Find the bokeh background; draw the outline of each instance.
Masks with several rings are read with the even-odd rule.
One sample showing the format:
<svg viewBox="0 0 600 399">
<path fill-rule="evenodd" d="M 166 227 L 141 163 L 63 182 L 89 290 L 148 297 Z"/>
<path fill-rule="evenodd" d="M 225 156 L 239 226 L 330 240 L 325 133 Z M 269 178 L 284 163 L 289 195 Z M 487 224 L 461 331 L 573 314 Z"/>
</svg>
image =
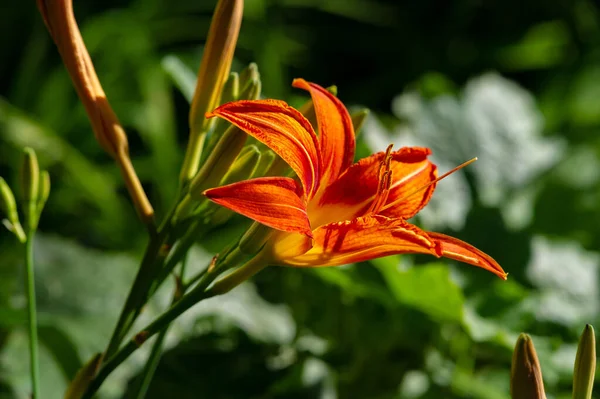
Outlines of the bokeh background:
<svg viewBox="0 0 600 399">
<path fill-rule="evenodd" d="M 294 76 L 339 88 L 339 97 L 351 108 L 364 105 L 373 111 L 361 135 L 359 156 L 384 149 L 389 144 L 430 146 L 442 171 L 478 155 L 480 161 L 441 182 L 431 203 L 416 219 L 420 226 L 462 238 L 495 257 L 510 274 L 506 283 L 480 269 L 425 257 L 390 257 L 362 264 L 316 270 L 269 268 L 228 295 L 196 306 L 173 327 L 148 398 L 449 398 L 508 399 L 511 352 L 518 333 L 524 330 L 533 336 L 542 364 L 549 399 L 569 398 L 576 341 L 586 322 L 599 326 L 600 164 L 600 6 L 594 0 L 501 1 L 247 0 L 234 68 L 237 72 L 250 62 L 257 62 L 262 75 L 263 95 L 301 104 L 304 94 L 289 87 Z M 43 388 L 47 398 L 61 398 L 67 383 L 84 360 L 105 347 L 147 238 L 129 203 L 116 167 L 95 142 L 85 114 L 32 0 L 0 4 L 0 174 L 15 186 L 21 146 L 32 146 L 54 180 L 51 196 L 42 218 L 36 248 Z M 109 0 L 101 2 L 75 1 L 75 11 L 105 91 L 128 132 L 135 165 L 159 213 L 164 212 L 173 198 L 187 133 L 188 100 L 215 2 L 184 0 Z M 22 268 L 17 243 L 8 232 L 0 232 L 0 398 L 26 398 L 28 379 Z M 190 268 L 201 268 L 220 246 L 234 239 L 246 222 L 240 217 L 194 247 L 189 259 Z M 102 392 L 104 398 L 126 397 L 145 359 L 143 349 L 111 377 Z M 166 287 L 147 308 L 142 322 L 148 321 L 166 307 L 172 287 Z"/>
</svg>

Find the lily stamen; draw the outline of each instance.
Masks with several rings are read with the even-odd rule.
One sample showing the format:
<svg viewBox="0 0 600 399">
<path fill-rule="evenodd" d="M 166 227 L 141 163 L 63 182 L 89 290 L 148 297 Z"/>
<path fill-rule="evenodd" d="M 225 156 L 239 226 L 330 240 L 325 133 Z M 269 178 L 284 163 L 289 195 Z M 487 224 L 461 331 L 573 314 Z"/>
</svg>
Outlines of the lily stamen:
<svg viewBox="0 0 600 399">
<path fill-rule="evenodd" d="M 433 180 L 425 185 L 406 195 L 401 197 L 381 208 L 380 211 L 384 211 L 404 201 L 408 198 L 412 196 L 421 192 L 429 187 L 465 167 L 476 161 L 479 158 L 475 157 L 461 164 Z"/>
<path fill-rule="evenodd" d="M 388 198 L 390 189 L 392 184 L 392 172 L 391 167 L 392 155 L 391 155 L 393 144 L 391 144 L 386 148 L 386 153 L 383 160 L 381 161 L 379 171 L 379 183 L 375 197 L 367 213 L 368 214 L 377 214 L 385 204 Z"/>
</svg>

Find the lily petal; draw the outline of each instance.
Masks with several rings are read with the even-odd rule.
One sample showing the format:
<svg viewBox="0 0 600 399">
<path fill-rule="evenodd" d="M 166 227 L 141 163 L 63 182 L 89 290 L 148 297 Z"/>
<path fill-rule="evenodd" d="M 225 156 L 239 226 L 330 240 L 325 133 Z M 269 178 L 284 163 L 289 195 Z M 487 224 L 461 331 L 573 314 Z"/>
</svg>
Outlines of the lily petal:
<svg viewBox="0 0 600 399">
<path fill-rule="evenodd" d="M 318 139 L 308 120 L 298 111 L 282 101 L 274 100 L 256 100 L 254 101 L 238 101 L 224 104 L 210 113 L 206 113 L 208 118 L 218 116 L 228 121 L 263 143 L 270 148 L 284 160 L 296 173 L 300 179 L 309 198 L 315 193 L 319 185 L 320 171 L 320 156 Z"/>
<path fill-rule="evenodd" d="M 456 238 L 439 233 L 430 232 L 426 233 L 441 246 L 442 256 L 453 259 L 479 267 L 489 271 L 506 280 L 507 274 L 495 260 L 488 255 L 471 245 Z"/>
<path fill-rule="evenodd" d="M 339 179 L 329 186 L 320 201 L 309 210 L 314 227 L 335 220 L 348 220 L 364 214 L 375 198 L 379 181 L 379 173 L 380 165 L 385 156 L 385 152 L 381 152 L 362 159 L 346 170 Z M 427 204 L 435 188 L 435 183 L 421 191 L 417 190 L 432 182 L 436 176 L 436 166 L 426 158 L 431 152 L 428 148 L 414 147 L 404 147 L 391 154 L 392 158 L 391 166 L 392 176 L 392 182 L 387 200 L 387 204 L 397 203 L 379 213 L 387 217 L 407 219 L 413 216 Z"/>
<path fill-rule="evenodd" d="M 352 121 L 346 108 L 340 100 L 321 86 L 308 82 L 303 79 L 295 79 L 292 84 L 294 87 L 304 89 L 310 93 L 314 106 L 318 125 L 322 165 L 322 187 L 326 187 L 351 165 L 354 159 L 355 145 L 355 136 Z"/>
<path fill-rule="evenodd" d="M 350 221 L 333 223 L 322 226 L 313 231 L 313 247 L 302 255 L 290 257 L 286 256 L 305 241 L 304 237 L 296 235 L 290 235 L 276 242 L 272 247 L 273 257 L 279 264 L 302 267 L 334 266 L 363 261 L 375 258 L 394 254 L 411 253 L 423 253 L 441 257 L 437 243 L 428 237 L 427 233 L 400 219 L 392 219 L 380 216 L 360 217 Z"/>
<path fill-rule="evenodd" d="M 296 180 L 285 177 L 263 177 L 242 181 L 204 191 L 204 195 L 214 202 L 272 228 L 288 232 L 296 232 L 312 237 L 311 230 L 305 207 L 305 201 L 301 198 L 302 188 Z"/>
</svg>

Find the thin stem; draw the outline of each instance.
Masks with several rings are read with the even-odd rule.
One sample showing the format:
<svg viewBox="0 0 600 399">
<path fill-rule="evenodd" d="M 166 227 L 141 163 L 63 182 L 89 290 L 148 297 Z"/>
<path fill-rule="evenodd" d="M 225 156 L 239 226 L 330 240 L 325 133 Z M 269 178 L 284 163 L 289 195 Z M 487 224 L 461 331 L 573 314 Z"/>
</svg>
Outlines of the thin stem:
<svg viewBox="0 0 600 399">
<path fill-rule="evenodd" d="M 172 234 L 170 235 L 171 220 L 176 208 L 176 204 L 165 217 L 156 234 L 150 234 L 150 240 L 147 246 L 139 269 L 128 295 L 104 355 L 104 359 L 108 359 L 117 350 L 125 336 L 133 324 L 146 300 L 150 292 L 152 283 L 156 273 L 168 255 L 169 249 L 176 237 Z"/>
<path fill-rule="evenodd" d="M 123 338 L 135 320 L 136 312 L 140 296 L 149 282 L 149 273 L 152 266 L 155 262 L 165 238 L 165 234 L 159 231 L 159 234 L 151 236 L 139 269 L 124 305 L 113 333 L 105 352 L 105 359 L 110 357 L 118 348 Z"/>
<path fill-rule="evenodd" d="M 168 327 L 175 319 L 197 303 L 214 295 L 205 292 L 206 287 L 212 282 L 216 275 L 211 274 L 207 274 L 203 280 L 188 294 L 184 296 L 166 312 L 145 328 L 139 332 L 126 344 L 122 347 L 105 363 L 96 376 L 91 382 L 81 399 L 90 399 L 99 388 L 105 379 L 124 361 L 148 339 Z"/>
<path fill-rule="evenodd" d="M 169 327 L 169 325 L 160 332 L 155 341 L 142 373 L 142 377 L 136 397 L 138 399 L 144 399 L 149 388 L 160 360 L 162 353 L 164 341 Z M 186 287 L 181 284 L 183 280 L 187 262 L 187 253 L 181 261 L 181 267 L 179 273 L 179 279 L 174 290 L 171 305 L 172 307 L 185 292 Z"/>
<path fill-rule="evenodd" d="M 26 289 L 28 308 L 29 345 L 30 347 L 30 370 L 32 383 L 33 399 L 40 399 L 39 380 L 38 347 L 37 324 L 36 301 L 33 256 L 33 231 L 29 230 L 25 243 L 26 283 Z"/>
<path fill-rule="evenodd" d="M 162 351 L 164 342 L 169 326 L 160 332 L 155 341 L 153 345 L 152 350 L 148 358 L 142 374 L 142 380 L 139 386 L 139 389 L 135 398 L 140 399 L 144 399 L 149 388 L 162 355 Z"/>
<path fill-rule="evenodd" d="M 90 383 L 86 391 L 81 399 L 90 399 L 100 387 L 105 379 L 123 362 L 148 339 L 169 326 L 175 319 L 197 303 L 205 299 L 218 295 L 224 291 L 206 290 L 209 285 L 218 277 L 221 271 L 226 270 L 239 262 L 243 256 L 236 247 L 228 251 L 220 265 L 205 274 L 195 287 L 162 315 L 144 329 L 139 332 L 126 344 L 116 351 L 114 355 L 110 356 L 101 368 L 96 376 Z M 261 261 L 260 257 L 255 257 L 246 263 L 244 272 L 232 273 L 235 277 L 237 284 L 242 282 L 241 276 L 249 277 L 261 269 L 258 265 Z M 221 290 L 226 285 L 228 289 L 233 289 L 232 278 L 226 278 L 225 285 L 221 284 Z M 248 273 L 249 266 L 253 269 L 253 273 Z"/>
</svg>

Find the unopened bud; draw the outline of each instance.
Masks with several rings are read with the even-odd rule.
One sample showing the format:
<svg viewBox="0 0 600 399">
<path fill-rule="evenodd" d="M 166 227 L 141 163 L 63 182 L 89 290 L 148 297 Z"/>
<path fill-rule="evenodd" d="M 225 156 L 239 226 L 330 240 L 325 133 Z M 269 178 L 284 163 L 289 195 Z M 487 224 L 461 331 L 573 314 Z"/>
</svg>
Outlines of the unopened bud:
<svg viewBox="0 0 600 399">
<path fill-rule="evenodd" d="M 243 0 L 219 0 L 214 12 L 198 74 L 195 92 L 190 111 L 190 129 L 192 133 L 205 130 L 207 120 L 204 115 L 215 108 L 218 104 L 223 86 L 228 77 L 241 25 L 243 12 Z"/>
<path fill-rule="evenodd" d="M 586 325 L 580 338 L 574 367 L 573 386 L 573 399 L 592 399 L 592 394 L 595 374 L 596 362 L 596 347 L 594 329 L 590 324 Z"/>
<path fill-rule="evenodd" d="M 258 253 L 263 247 L 271 235 L 273 231 L 273 229 L 267 226 L 257 222 L 254 222 L 242 237 L 239 243 L 239 247 L 241 252 L 248 255 L 254 255 Z"/>
<path fill-rule="evenodd" d="M 89 53 L 84 43 L 73 12 L 72 0 L 37 0 L 37 4 L 46 25 L 57 47 L 77 92 L 86 110 L 96 138 L 102 148 L 117 161 L 126 185 L 135 207 L 142 221 L 149 225 L 153 224 L 153 209 L 145 193 L 129 157 L 129 150 L 127 137 L 123 128 L 108 101 L 97 75 Z"/>
<path fill-rule="evenodd" d="M 351 114 L 351 118 L 355 135 L 359 135 L 364 124 L 367 118 L 370 113 L 370 109 L 364 108 L 360 110 Z"/>
<path fill-rule="evenodd" d="M 244 147 L 244 148 L 226 175 L 219 184 L 221 185 L 225 185 L 252 178 L 256 173 L 257 168 L 258 168 L 263 157 L 257 147 L 253 145 Z M 212 224 L 216 225 L 220 225 L 225 223 L 233 216 L 234 212 L 224 207 L 211 203 L 211 206 L 214 206 L 215 210 L 210 219 Z"/>
<path fill-rule="evenodd" d="M 205 114 L 218 106 L 224 83 L 228 78 L 242 20 L 243 10 L 243 0 L 219 0 L 214 12 L 198 74 L 198 77 L 189 115 L 190 136 L 180 175 L 180 181 L 183 186 L 187 185 L 193 177 L 197 174 L 201 159 L 207 133 L 210 126 L 210 120 L 206 119 Z"/>
<path fill-rule="evenodd" d="M 24 148 L 24 156 L 20 174 L 23 209 L 27 227 L 31 230 L 35 229 L 39 215 L 37 208 L 37 202 L 39 197 L 40 181 L 40 172 L 37 157 L 32 148 Z"/>
<path fill-rule="evenodd" d="M 221 185 L 225 185 L 251 178 L 255 171 L 261 158 L 261 153 L 255 145 L 245 146 L 244 148 L 219 184 Z"/>
<path fill-rule="evenodd" d="M 41 213 L 49 196 L 51 184 L 50 180 L 50 176 L 48 171 L 44 170 L 40 172 L 39 188 L 39 192 L 36 207 L 37 205 L 38 213 Z"/>
<path fill-rule="evenodd" d="M 0 209 L 7 219 L 4 221 L 5 227 L 10 231 L 14 233 L 21 242 L 25 242 L 26 237 L 19 220 L 16 202 L 13 192 L 3 178 L 0 176 Z"/>
<path fill-rule="evenodd" d="M 221 105 L 230 102 L 237 100 L 239 98 L 240 92 L 239 77 L 237 73 L 233 72 L 230 75 L 224 86 L 220 103 Z M 214 148 L 214 146 L 221 136 L 231 124 L 226 120 L 219 118 L 215 122 L 213 131 L 206 147 L 208 152 Z"/>
<path fill-rule="evenodd" d="M 229 76 L 223 87 L 221 99 L 220 104 L 223 104 L 237 100 L 239 97 L 240 89 L 239 80 L 239 76 L 236 72 L 232 72 Z"/>
<path fill-rule="evenodd" d="M 23 159 L 20 177 L 21 181 L 22 199 L 25 203 L 36 202 L 38 198 L 40 173 L 37 157 L 33 149 L 28 147 L 24 149 L 24 157 Z"/>
<path fill-rule="evenodd" d="M 256 63 L 250 63 L 240 74 L 239 79 L 240 77 L 240 90 L 245 90 L 248 85 L 253 81 L 260 80 L 260 74 Z"/>
<path fill-rule="evenodd" d="M 4 179 L 0 176 L 0 210 L 2 210 L 7 219 L 12 223 L 18 222 L 18 214 L 15 197 L 12 191 Z"/>
<path fill-rule="evenodd" d="M 242 130 L 232 125 L 221 137 L 213 150 L 200 170 L 190 183 L 189 192 L 192 198 L 199 199 L 204 199 L 203 193 L 206 189 L 216 187 L 227 172 L 234 161 L 242 149 L 247 138 L 247 135 Z"/>
<path fill-rule="evenodd" d="M 239 98 L 241 100 L 256 100 L 260 98 L 261 90 L 261 83 L 260 79 L 252 79 L 249 83 L 240 93 Z"/>
<path fill-rule="evenodd" d="M 265 176 L 270 169 L 273 163 L 277 156 L 270 150 L 266 150 L 261 153 L 260 159 L 252 176 L 253 177 L 261 177 Z"/>
<path fill-rule="evenodd" d="M 512 399 L 546 399 L 543 383 L 541 368 L 539 362 L 532 339 L 526 334 L 520 334 L 516 344 L 512 359 L 511 378 L 510 390 Z"/>
</svg>

